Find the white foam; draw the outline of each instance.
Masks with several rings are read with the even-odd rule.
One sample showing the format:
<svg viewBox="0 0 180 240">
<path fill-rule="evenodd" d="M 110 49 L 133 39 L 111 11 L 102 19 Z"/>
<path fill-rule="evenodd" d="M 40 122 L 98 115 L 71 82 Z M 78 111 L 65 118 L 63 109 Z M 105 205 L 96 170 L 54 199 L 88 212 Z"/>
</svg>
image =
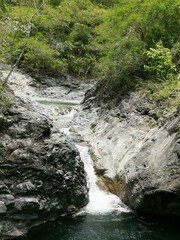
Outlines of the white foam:
<svg viewBox="0 0 180 240">
<path fill-rule="evenodd" d="M 76 145 L 80 153 L 83 163 L 84 161 L 85 170 L 87 174 L 87 179 L 89 187 L 89 201 L 88 205 L 82 210 L 84 211 L 91 214 L 105 214 L 116 211 L 119 212 L 128 212 L 129 210 L 125 207 L 123 205 L 121 201 L 116 195 L 102 191 L 97 185 L 97 177 L 94 171 L 93 164 L 92 160 L 88 152 L 88 148 L 89 147 L 85 146 Z"/>
</svg>

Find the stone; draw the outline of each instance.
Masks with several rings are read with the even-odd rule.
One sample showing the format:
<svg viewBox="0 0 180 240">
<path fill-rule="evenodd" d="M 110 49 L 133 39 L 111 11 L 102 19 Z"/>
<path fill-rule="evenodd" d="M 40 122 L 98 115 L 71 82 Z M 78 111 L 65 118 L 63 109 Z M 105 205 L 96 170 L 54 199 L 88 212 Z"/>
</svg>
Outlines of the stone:
<svg viewBox="0 0 180 240">
<path fill-rule="evenodd" d="M 7 209 L 4 202 L 0 201 L 0 214 L 6 213 Z"/>
<path fill-rule="evenodd" d="M 19 210 L 20 211 L 34 211 L 34 212 L 39 210 L 40 209 L 39 200 L 38 198 L 33 197 L 29 198 L 31 197 L 23 197 L 15 199 L 15 209 Z"/>
<path fill-rule="evenodd" d="M 24 182 L 19 184 L 15 186 L 14 187 L 16 193 L 25 193 L 29 192 L 30 193 L 37 190 L 36 186 L 34 184 L 33 185 L 31 181 L 26 181 Z"/>
<path fill-rule="evenodd" d="M 1 123 L 5 123 L 0 130 L 0 223 L 0 239 L 13 238 L 21 236 L 34 226 L 39 225 L 66 215 L 72 214 L 87 204 L 88 200 L 88 191 L 84 166 L 82 162 L 78 151 L 72 142 L 66 138 L 64 134 L 60 132 L 53 135 L 51 132 L 52 124 L 46 116 L 38 112 L 36 108 L 29 103 L 25 103 L 11 95 L 13 103 L 11 107 L 5 111 L 1 113 Z"/>
</svg>

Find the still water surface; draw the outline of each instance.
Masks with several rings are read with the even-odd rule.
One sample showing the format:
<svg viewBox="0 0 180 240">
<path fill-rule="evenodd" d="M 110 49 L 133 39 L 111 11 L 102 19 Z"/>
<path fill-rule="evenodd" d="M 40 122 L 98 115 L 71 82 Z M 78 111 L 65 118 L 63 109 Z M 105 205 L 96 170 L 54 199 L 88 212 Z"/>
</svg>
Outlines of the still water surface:
<svg viewBox="0 0 180 240">
<path fill-rule="evenodd" d="M 148 221 L 141 217 L 137 216 L 131 212 L 124 213 L 100 215 L 95 215 L 87 214 L 83 216 L 79 216 L 74 218 L 65 219 L 62 223 L 50 224 L 40 231 L 32 233 L 28 236 L 27 240 L 180 240 L 180 231 L 178 228 L 178 222 L 174 223 L 159 223 L 152 220 Z"/>
</svg>

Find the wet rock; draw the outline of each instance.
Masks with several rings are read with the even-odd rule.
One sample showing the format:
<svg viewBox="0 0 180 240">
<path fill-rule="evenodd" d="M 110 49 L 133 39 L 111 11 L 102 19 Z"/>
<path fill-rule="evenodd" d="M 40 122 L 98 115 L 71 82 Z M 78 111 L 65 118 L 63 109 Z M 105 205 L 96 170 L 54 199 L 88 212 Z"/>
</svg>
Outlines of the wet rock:
<svg viewBox="0 0 180 240">
<path fill-rule="evenodd" d="M 26 182 L 21 183 L 13 187 L 16 188 L 13 190 L 17 193 L 21 193 L 21 194 L 25 193 L 29 193 L 33 192 L 37 190 L 36 186 L 30 181 L 26 181 Z"/>
<path fill-rule="evenodd" d="M 12 107 L 2 113 L 0 119 L 3 127 L 0 128 L 0 220 L 0 239 L 11 239 L 21 236 L 34 226 L 60 217 L 68 214 L 72 214 L 87 204 L 88 198 L 88 191 L 86 185 L 86 175 L 84 171 L 84 166 L 80 158 L 78 151 L 69 139 L 68 141 L 65 136 L 60 132 L 53 135 L 51 132 L 51 124 L 46 116 L 37 112 L 36 108 L 27 103 L 25 104 L 20 100 L 14 98 Z"/>
</svg>

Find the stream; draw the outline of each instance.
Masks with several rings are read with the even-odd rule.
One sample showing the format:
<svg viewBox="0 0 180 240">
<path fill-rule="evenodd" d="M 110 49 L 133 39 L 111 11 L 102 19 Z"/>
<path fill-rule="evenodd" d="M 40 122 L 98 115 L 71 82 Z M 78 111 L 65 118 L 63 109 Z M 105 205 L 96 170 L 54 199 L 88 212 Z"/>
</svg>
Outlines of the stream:
<svg viewBox="0 0 180 240">
<path fill-rule="evenodd" d="M 97 178 L 93 166 L 93 162 L 89 153 L 89 143 L 83 139 L 83 133 L 87 134 L 90 129 L 90 120 L 88 115 L 83 112 L 81 102 L 86 91 L 93 86 L 91 83 L 81 84 L 79 88 L 73 91 L 71 91 L 64 87 L 52 87 L 39 89 L 29 86 L 30 79 L 24 79 L 22 75 L 14 75 L 16 82 L 12 79 L 11 86 L 17 96 L 21 97 L 25 101 L 31 101 L 38 111 L 49 117 L 53 123 L 52 134 L 56 135 L 60 131 L 67 135 L 67 137 L 73 141 L 79 151 L 86 170 L 89 190 L 89 202 L 87 206 L 83 208 L 80 212 L 72 217 L 68 217 L 62 221 L 60 220 L 56 222 L 47 224 L 42 228 L 31 230 L 26 238 L 28 240 L 113 240 L 176 240 L 180 239 L 180 233 L 178 227 L 174 222 L 170 223 L 164 222 L 158 219 L 146 218 L 138 215 L 123 205 L 119 198 L 113 194 L 102 191 L 96 184 Z"/>
</svg>

